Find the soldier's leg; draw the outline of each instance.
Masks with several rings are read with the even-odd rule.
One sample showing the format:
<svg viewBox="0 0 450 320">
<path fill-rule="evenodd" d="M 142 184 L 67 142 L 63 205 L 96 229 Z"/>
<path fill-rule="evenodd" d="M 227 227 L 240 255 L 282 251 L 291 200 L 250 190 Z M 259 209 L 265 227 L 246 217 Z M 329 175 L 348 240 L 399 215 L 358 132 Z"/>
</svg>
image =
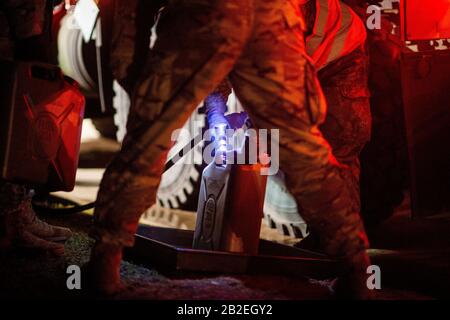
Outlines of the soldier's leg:
<svg viewBox="0 0 450 320">
<path fill-rule="evenodd" d="M 21 186 L 12 184 L 2 180 L 0 180 L 0 249 L 5 250 L 10 249 L 14 240 L 18 237 L 18 208 L 20 208 L 21 201 L 25 195 L 26 189 Z"/>
<path fill-rule="evenodd" d="M 369 260 L 365 250 L 368 245 L 364 229 L 358 212 L 351 209 L 351 197 L 345 181 L 351 176 L 350 169 L 338 163 L 332 154 L 331 149 L 318 128 L 324 118 L 325 106 L 313 67 L 305 55 L 299 17 L 292 16 L 297 1 L 281 1 L 261 2 L 255 20 L 256 31 L 245 52 L 238 62 L 230 78 L 237 95 L 240 99 L 257 127 L 265 129 L 278 129 L 280 134 L 280 167 L 286 174 L 286 183 L 290 192 L 294 195 L 307 223 L 314 227 L 323 239 L 327 253 L 338 257 L 342 260 L 346 276 L 353 275 L 349 282 L 355 295 L 364 296 L 366 290 L 364 277 Z"/>
<path fill-rule="evenodd" d="M 367 56 L 363 49 L 358 49 L 353 53 L 334 62 L 319 71 L 318 77 L 327 103 L 327 112 L 325 121 L 319 128 L 330 145 L 334 155 L 339 162 L 349 167 L 352 174 L 347 182 L 351 195 L 352 209 L 357 212 L 361 212 L 360 189 L 360 165 L 359 156 L 365 144 L 370 140 L 371 124 L 370 103 L 368 85 L 368 61 Z M 319 251 L 323 250 L 320 239 L 314 229 L 310 227 L 310 232 L 307 238 L 302 240 L 297 246 L 301 248 Z"/>
<path fill-rule="evenodd" d="M 352 191 L 352 195 L 353 207 L 356 211 L 360 211 L 360 168 L 359 157 L 362 150 L 366 143 L 370 140 L 371 130 L 370 95 L 368 88 L 368 62 L 367 55 L 361 47 L 347 56 L 334 62 L 323 69 L 318 74 L 320 83 L 324 93 L 327 103 L 327 113 L 325 121 L 320 127 L 320 129 L 332 148 L 333 153 L 338 161 L 350 167 L 352 171 L 352 178 L 349 182 L 349 186 Z"/>
<path fill-rule="evenodd" d="M 148 60 L 134 94 L 128 122 L 128 131 L 121 150 L 108 167 L 101 183 L 95 214 L 95 227 L 93 234 L 97 241 L 91 256 L 92 280 L 97 289 L 109 293 L 115 292 L 120 285 L 119 268 L 122 246 L 132 246 L 139 218 L 144 210 L 154 203 L 164 163 L 164 154 L 169 145 L 172 132 L 181 127 L 201 100 L 219 84 L 230 71 L 241 52 L 250 32 L 252 12 L 251 1 L 233 0 L 198 1 L 194 2 L 172 1 L 172 5 L 167 8 L 158 25 L 158 41 L 149 55 Z"/>
</svg>

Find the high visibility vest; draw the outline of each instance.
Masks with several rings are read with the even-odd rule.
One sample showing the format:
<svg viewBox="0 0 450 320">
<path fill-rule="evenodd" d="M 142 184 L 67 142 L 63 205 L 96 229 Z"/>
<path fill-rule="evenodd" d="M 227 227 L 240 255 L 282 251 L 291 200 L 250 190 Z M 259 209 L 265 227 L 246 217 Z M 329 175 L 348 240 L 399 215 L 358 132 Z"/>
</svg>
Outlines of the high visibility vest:
<svg viewBox="0 0 450 320">
<path fill-rule="evenodd" d="M 364 24 L 361 20 L 351 8 L 338 0 L 312 0 L 316 2 L 316 15 L 314 27 L 311 35 L 306 38 L 306 49 L 307 53 L 313 60 L 318 71 L 333 61 L 334 61 L 350 53 L 362 45 L 363 45 L 366 39 L 366 30 Z"/>
</svg>

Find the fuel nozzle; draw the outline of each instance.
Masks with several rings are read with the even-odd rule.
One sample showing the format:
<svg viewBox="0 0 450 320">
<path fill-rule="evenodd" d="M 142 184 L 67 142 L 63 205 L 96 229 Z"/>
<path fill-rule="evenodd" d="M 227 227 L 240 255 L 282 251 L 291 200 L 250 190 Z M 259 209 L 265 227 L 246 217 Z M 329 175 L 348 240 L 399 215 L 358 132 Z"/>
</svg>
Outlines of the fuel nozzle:
<svg viewBox="0 0 450 320">
<path fill-rule="evenodd" d="M 215 163 L 220 166 L 224 166 L 226 165 L 227 145 L 228 145 L 227 140 L 227 131 L 228 125 L 225 123 L 219 123 L 214 126 L 215 148 Z"/>
</svg>

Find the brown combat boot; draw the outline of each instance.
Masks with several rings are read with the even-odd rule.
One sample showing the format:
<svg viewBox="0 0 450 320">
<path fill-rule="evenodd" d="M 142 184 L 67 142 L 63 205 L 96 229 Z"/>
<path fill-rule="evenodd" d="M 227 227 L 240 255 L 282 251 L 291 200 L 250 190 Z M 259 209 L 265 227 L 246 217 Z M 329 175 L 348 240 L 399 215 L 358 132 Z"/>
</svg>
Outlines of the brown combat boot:
<svg viewBox="0 0 450 320">
<path fill-rule="evenodd" d="M 60 257 L 64 254 L 64 245 L 45 240 L 38 237 L 25 228 L 23 224 L 20 221 L 21 209 L 13 211 L 9 211 L 3 214 L 0 221 L 2 230 L 0 238 L 0 251 L 7 252 L 15 249 L 23 249 L 33 251 L 49 252 Z"/>
<path fill-rule="evenodd" d="M 72 233 L 70 229 L 51 225 L 39 219 L 33 209 L 31 201 L 31 197 L 26 197 L 23 201 L 18 212 L 18 217 L 21 228 L 25 230 L 32 235 L 46 241 L 59 242 L 64 242 L 72 236 Z"/>
<path fill-rule="evenodd" d="M 116 245 L 104 243 L 97 241 L 92 250 L 90 261 L 88 265 L 89 279 L 89 287 L 96 293 L 103 295 L 110 296 L 118 293 L 123 290 L 124 287 L 121 282 L 120 277 L 120 268 L 122 257 L 122 247 Z"/>
<path fill-rule="evenodd" d="M 60 255 L 64 254 L 64 245 L 52 242 L 51 240 L 56 241 L 61 241 L 66 240 L 71 234 L 70 230 L 49 225 L 36 217 L 31 205 L 31 193 L 24 186 L 6 182 L 0 179 L 0 249 L 3 251 L 9 251 L 15 249 L 24 249 L 34 251 L 43 251 L 50 252 L 56 255 Z"/>
<path fill-rule="evenodd" d="M 48 252 L 56 256 L 63 256 L 65 252 L 64 244 L 54 242 L 45 240 L 36 236 L 32 233 L 25 229 L 19 231 L 18 237 L 16 240 L 16 244 L 20 249 L 24 249 L 32 251 L 39 251 Z"/>
</svg>

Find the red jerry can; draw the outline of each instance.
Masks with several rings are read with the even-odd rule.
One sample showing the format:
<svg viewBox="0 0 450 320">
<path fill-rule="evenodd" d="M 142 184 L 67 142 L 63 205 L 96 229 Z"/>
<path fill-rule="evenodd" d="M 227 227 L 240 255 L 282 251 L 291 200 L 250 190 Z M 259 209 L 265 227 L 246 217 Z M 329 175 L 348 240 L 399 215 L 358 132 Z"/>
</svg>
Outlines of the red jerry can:
<svg viewBox="0 0 450 320">
<path fill-rule="evenodd" d="M 263 211 L 266 181 L 267 176 L 261 174 L 261 164 L 253 165 L 235 165 L 231 172 L 229 194 L 230 201 L 226 218 L 223 224 L 223 231 L 221 243 L 223 251 L 236 252 L 240 252 L 254 255 L 258 254 L 261 224 L 263 216 Z"/>
<path fill-rule="evenodd" d="M 50 191 L 71 191 L 74 186 L 80 146 L 81 131 L 85 102 L 84 98 L 74 82 L 64 77 L 60 69 L 55 66 L 41 63 L 0 61 L 0 77 L 1 81 L 0 96 L 0 160 L 1 178 L 13 182 L 21 183 L 34 187 L 43 187 Z"/>
</svg>

